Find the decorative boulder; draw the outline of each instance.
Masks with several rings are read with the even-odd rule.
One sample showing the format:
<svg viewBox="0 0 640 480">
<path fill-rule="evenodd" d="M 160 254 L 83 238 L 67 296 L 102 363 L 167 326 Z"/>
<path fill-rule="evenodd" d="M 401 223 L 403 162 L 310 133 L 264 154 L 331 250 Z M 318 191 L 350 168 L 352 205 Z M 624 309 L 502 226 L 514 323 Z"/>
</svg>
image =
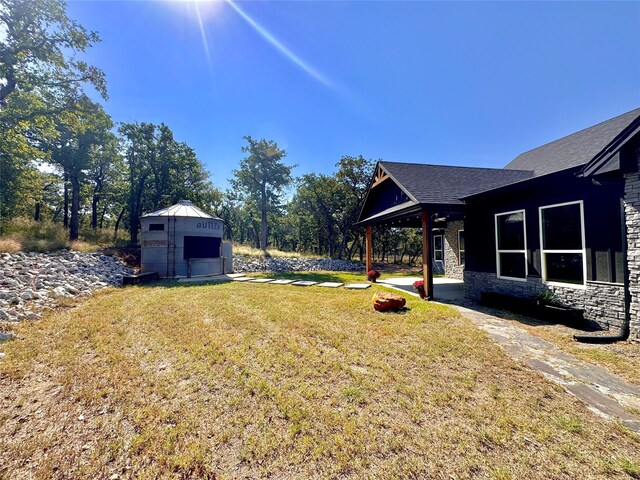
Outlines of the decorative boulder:
<svg viewBox="0 0 640 480">
<path fill-rule="evenodd" d="M 402 309 L 406 305 L 406 300 L 400 295 L 393 293 L 389 293 L 386 292 L 382 293 L 375 293 L 372 300 L 373 304 L 373 308 L 377 311 L 382 312 L 398 310 Z"/>
</svg>

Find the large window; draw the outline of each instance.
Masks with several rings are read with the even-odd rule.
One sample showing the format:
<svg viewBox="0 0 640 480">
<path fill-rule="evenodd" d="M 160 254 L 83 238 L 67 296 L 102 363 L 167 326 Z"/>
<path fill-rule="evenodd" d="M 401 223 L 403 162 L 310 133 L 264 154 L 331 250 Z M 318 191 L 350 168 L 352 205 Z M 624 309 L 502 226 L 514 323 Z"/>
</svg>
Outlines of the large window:
<svg viewBox="0 0 640 480">
<path fill-rule="evenodd" d="M 220 254 L 221 238 L 217 237 L 197 236 L 184 236 L 184 250 L 183 259 L 202 258 L 219 258 Z"/>
<path fill-rule="evenodd" d="M 443 236 L 441 235 L 435 235 L 434 237 L 433 235 L 434 253 L 434 260 L 437 261 L 441 261 L 441 263 L 444 259 L 443 240 Z"/>
<path fill-rule="evenodd" d="M 460 267 L 465 265 L 465 247 L 464 230 L 459 230 L 458 233 L 458 247 L 459 256 L 458 258 Z"/>
<path fill-rule="evenodd" d="M 586 274 L 583 205 L 582 201 L 540 207 L 541 262 L 543 280 L 547 282 L 574 285 L 585 285 Z"/>
<path fill-rule="evenodd" d="M 523 281 L 526 280 L 527 272 L 527 259 L 525 210 L 516 211 L 495 214 L 496 241 L 496 253 L 497 275 L 500 278 L 505 278 Z"/>
</svg>

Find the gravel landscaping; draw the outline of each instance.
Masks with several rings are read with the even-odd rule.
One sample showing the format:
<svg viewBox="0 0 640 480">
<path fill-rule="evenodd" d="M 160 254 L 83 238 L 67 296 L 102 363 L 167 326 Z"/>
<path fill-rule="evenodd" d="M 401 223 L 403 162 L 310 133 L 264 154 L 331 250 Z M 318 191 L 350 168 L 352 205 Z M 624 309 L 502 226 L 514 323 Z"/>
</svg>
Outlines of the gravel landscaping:
<svg viewBox="0 0 640 480">
<path fill-rule="evenodd" d="M 234 272 L 261 272 L 265 271 L 280 272 L 324 271 L 345 272 L 364 271 L 364 264 L 345 260 L 331 259 L 313 259 L 298 257 L 291 258 L 285 257 L 271 257 L 259 258 L 244 256 L 234 256 L 233 261 Z"/>
<path fill-rule="evenodd" d="M 55 253 L 0 253 L 0 321 L 18 321 L 40 318 L 43 310 L 54 308 L 60 299 L 92 294 L 95 290 L 122 284 L 122 276 L 132 272 L 116 257 L 93 253 L 84 253 L 65 250 Z"/>
</svg>

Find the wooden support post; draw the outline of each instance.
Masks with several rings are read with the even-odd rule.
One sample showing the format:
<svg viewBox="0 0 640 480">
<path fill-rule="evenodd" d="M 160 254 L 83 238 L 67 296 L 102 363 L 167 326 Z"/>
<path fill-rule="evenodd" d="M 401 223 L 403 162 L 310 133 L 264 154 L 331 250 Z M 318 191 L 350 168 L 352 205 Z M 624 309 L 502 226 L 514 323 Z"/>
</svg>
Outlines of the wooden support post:
<svg viewBox="0 0 640 480">
<path fill-rule="evenodd" d="M 433 300 L 433 278 L 431 252 L 431 230 L 429 218 L 429 212 L 422 210 L 422 225 L 423 247 L 423 278 L 426 297 L 429 300 Z"/>
<path fill-rule="evenodd" d="M 366 271 L 368 272 L 373 269 L 373 255 L 372 232 L 372 227 L 367 225 L 366 230 Z"/>
</svg>

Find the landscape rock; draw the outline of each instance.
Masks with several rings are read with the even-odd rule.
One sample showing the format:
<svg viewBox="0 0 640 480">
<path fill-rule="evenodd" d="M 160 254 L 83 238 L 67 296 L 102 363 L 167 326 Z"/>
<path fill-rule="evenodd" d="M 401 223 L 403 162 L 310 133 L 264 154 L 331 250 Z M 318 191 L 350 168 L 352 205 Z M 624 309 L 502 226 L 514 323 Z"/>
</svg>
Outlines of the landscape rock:
<svg viewBox="0 0 640 480">
<path fill-rule="evenodd" d="M 373 304 L 373 308 L 377 311 L 381 312 L 392 311 L 396 311 L 401 309 L 405 306 L 406 302 L 405 298 L 400 295 L 394 293 L 384 292 L 379 292 L 374 294 L 372 300 Z"/>
<path fill-rule="evenodd" d="M 111 286 L 118 286 L 122 284 L 122 275 L 134 273 L 115 257 L 96 253 L 81 253 L 65 250 L 53 253 L 0 253 L 0 321 L 12 321 L 33 320 L 41 318 L 41 312 L 55 307 L 59 298 L 67 298 L 89 294 L 96 290 Z"/>
<path fill-rule="evenodd" d="M 313 259 L 301 257 L 268 257 L 260 258 L 241 256 L 237 255 L 233 257 L 233 263 L 234 271 L 239 273 L 252 272 L 261 272 L 265 271 L 278 272 L 322 271 L 362 271 L 365 266 L 361 263 L 335 259 Z"/>
</svg>

